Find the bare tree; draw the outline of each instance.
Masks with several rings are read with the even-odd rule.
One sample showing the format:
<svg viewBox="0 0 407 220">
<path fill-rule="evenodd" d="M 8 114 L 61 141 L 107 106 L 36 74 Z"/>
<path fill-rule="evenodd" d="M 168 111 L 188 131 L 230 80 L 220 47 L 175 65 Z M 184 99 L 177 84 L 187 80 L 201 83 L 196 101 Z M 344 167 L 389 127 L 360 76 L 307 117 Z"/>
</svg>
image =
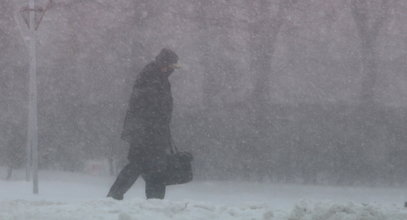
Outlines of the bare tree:
<svg viewBox="0 0 407 220">
<path fill-rule="evenodd" d="M 203 69 L 203 106 L 206 108 L 211 108 L 213 104 L 213 99 L 219 91 L 219 86 L 216 80 L 217 74 L 213 72 L 212 63 L 212 52 L 211 35 L 213 35 L 213 31 L 210 19 L 212 18 L 210 12 L 210 7 L 213 2 L 204 0 L 197 0 L 194 5 L 196 14 L 193 18 L 193 20 L 197 25 L 200 33 L 198 38 L 199 42 L 198 42 L 201 53 L 199 61 Z"/>
<path fill-rule="evenodd" d="M 268 0 L 258 0 L 253 3 L 252 1 L 247 1 L 247 8 L 250 9 L 251 18 L 249 24 L 250 37 L 249 40 L 251 59 L 250 71 L 254 73 L 254 88 L 250 98 L 250 103 L 252 104 L 255 116 L 255 124 L 258 125 L 268 121 L 269 117 L 267 110 L 267 106 L 270 89 L 270 78 L 273 71 L 271 66 L 278 36 L 281 29 L 285 21 L 288 10 L 298 1 L 294 0 L 282 0 L 278 1 L 277 12 L 273 15 L 271 8 L 271 2 Z"/>
<path fill-rule="evenodd" d="M 362 105 L 369 106 L 374 103 L 374 88 L 375 90 L 378 74 L 377 53 L 378 37 L 389 16 L 390 0 L 371 1 L 367 0 L 351 0 L 351 11 L 357 30 L 360 41 L 361 68 L 363 77 L 361 92 L 361 101 Z"/>
</svg>

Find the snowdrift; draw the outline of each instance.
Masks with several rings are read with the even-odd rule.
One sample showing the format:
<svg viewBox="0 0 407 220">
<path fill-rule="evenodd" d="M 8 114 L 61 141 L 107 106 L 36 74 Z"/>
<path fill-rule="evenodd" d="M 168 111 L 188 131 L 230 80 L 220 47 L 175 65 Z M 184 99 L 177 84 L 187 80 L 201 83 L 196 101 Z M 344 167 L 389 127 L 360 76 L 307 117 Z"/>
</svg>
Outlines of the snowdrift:
<svg viewBox="0 0 407 220">
<path fill-rule="evenodd" d="M 0 180 L 0 220 L 149 220 L 315 220 L 407 220 L 407 208 L 403 208 L 407 193 L 407 189 L 403 187 L 384 188 L 376 187 L 344 187 L 297 185 L 247 182 L 237 181 L 194 181 L 187 184 L 168 187 L 165 200 L 144 200 L 144 182 L 140 179 L 129 191 L 122 202 L 105 197 L 108 190 L 115 178 L 110 176 L 98 176 L 85 174 L 54 171 L 41 171 L 40 195 L 32 195 L 32 183 L 24 181 L 24 171 L 18 171 L 12 180 Z"/>
<path fill-rule="evenodd" d="M 325 203 L 315 204 L 304 202 L 299 203 L 291 210 L 278 210 L 266 204 L 249 204 L 233 206 L 227 205 L 213 205 L 208 203 L 189 201 L 180 201 L 176 202 L 170 201 L 132 199 L 128 201 L 117 201 L 110 199 L 105 199 L 76 203 L 59 202 L 45 201 L 26 201 L 22 200 L 6 201 L 0 202 L 0 220 L 81 220 L 85 219 L 89 220 L 93 219 L 104 220 L 147 220 L 155 219 L 164 220 L 207 220 L 211 219 L 216 220 L 306 220 L 407 220 L 407 212 L 398 208 L 388 209 L 372 206 L 365 204 L 329 204 Z"/>
</svg>

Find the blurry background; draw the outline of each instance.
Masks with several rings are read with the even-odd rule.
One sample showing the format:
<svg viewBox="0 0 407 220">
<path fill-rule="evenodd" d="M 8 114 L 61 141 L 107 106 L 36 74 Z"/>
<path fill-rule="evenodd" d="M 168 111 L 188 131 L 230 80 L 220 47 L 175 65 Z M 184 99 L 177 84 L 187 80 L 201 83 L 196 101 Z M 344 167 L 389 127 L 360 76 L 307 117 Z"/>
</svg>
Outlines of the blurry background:
<svg viewBox="0 0 407 220">
<path fill-rule="evenodd" d="M 179 55 L 182 68 L 170 77 L 175 105 L 172 127 L 174 141 L 180 149 L 191 151 L 195 156 L 194 167 L 197 180 L 226 180 L 269 181 L 287 183 L 356 185 L 407 185 L 407 10 L 407 0 L 214 0 L 54 0 L 52 6 L 46 13 L 38 30 L 37 58 L 38 62 L 39 132 L 40 168 L 83 172 L 95 161 L 105 161 L 112 175 L 126 163 L 127 144 L 119 138 L 133 82 L 138 72 L 164 47 L 173 48 Z M 24 25 L 19 25 L 20 9 L 28 4 L 26 0 L 1 0 L 0 5 L 0 165 L 14 169 L 24 167 L 28 114 L 28 52 Z M 36 0 L 38 6 L 47 5 L 48 0 Z"/>
</svg>

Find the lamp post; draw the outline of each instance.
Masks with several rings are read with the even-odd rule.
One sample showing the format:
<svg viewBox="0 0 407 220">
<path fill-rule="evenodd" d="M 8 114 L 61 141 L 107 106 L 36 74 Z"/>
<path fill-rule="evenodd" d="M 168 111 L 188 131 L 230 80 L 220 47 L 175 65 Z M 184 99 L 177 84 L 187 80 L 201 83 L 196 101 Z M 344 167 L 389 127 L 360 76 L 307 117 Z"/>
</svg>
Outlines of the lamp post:
<svg viewBox="0 0 407 220">
<path fill-rule="evenodd" d="M 28 18 L 27 24 L 29 29 L 28 33 L 29 37 L 29 58 L 30 62 L 29 73 L 29 81 L 28 114 L 27 142 L 27 172 L 26 177 L 28 181 L 30 175 L 30 171 L 32 171 L 33 183 L 33 193 L 38 195 L 38 136 L 37 111 L 38 107 L 37 100 L 37 67 L 36 46 L 36 42 L 37 42 L 35 30 L 36 25 L 35 18 L 35 0 L 28 0 L 28 9 L 24 11 L 28 11 Z"/>
<path fill-rule="evenodd" d="M 27 147 L 26 151 L 27 155 L 26 178 L 28 182 L 30 178 L 30 174 L 32 171 L 33 185 L 33 194 L 39 194 L 38 173 L 38 121 L 37 117 L 38 113 L 37 94 L 37 70 L 36 47 L 36 31 L 38 28 L 46 11 L 51 7 L 52 1 L 53 0 L 49 0 L 48 5 L 44 8 L 36 7 L 35 0 L 28 0 L 28 7 L 24 7 L 20 12 L 28 27 L 28 32 L 27 36 L 29 37 L 28 43 L 29 53 L 29 96 L 28 117 L 27 140 Z M 36 14 L 38 13 L 38 18 L 40 19 L 36 19 Z"/>
<path fill-rule="evenodd" d="M 38 177 L 38 135 L 37 112 L 38 107 L 37 100 L 37 71 L 36 48 L 36 36 L 35 7 L 35 0 L 29 0 L 29 33 L 30 37 L 29 44 L 29 57 L 30 61 L 29 76 L 29 111 L 28 134 L 28 138 L 27 142 L 31 147 L 32 164 L 33 186 L 33 194 L 39 194 Z"/>
</svg>

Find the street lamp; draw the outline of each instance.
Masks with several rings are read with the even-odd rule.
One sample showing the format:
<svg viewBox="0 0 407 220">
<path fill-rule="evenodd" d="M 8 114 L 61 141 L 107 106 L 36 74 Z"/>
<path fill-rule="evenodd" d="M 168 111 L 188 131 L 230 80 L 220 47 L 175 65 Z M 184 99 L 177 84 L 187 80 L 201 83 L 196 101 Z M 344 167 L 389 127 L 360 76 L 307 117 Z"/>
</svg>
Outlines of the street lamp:
<svg viewBox="0 0 407 220">
<path fill-rule="evenodd" d="M 39 194 L 38 173 L 38 124 L 37 115 L 38 111 L 37 96 L 37 71 L 36 48 L 36 31 L 38 28 L 46 11 L 52 5 L 52 0 L 49 0 L 48 4 L 46 8 L 36 7 L 35 0 L 28 0 L 28 7 L 25 7 L 20 11 L 23 18 L 29 29 L 29 46 L 29 58 L 30 62 L 29 69 L 29 106 L 28 121 L 27 144 L 27 172 L 26 177 L 28 181 L 30 174 L 30 166 L 32 166 L 33 184 L 33 194 Z M 36 14 L 40 16 L 36 20 Z"/>
</svg>

